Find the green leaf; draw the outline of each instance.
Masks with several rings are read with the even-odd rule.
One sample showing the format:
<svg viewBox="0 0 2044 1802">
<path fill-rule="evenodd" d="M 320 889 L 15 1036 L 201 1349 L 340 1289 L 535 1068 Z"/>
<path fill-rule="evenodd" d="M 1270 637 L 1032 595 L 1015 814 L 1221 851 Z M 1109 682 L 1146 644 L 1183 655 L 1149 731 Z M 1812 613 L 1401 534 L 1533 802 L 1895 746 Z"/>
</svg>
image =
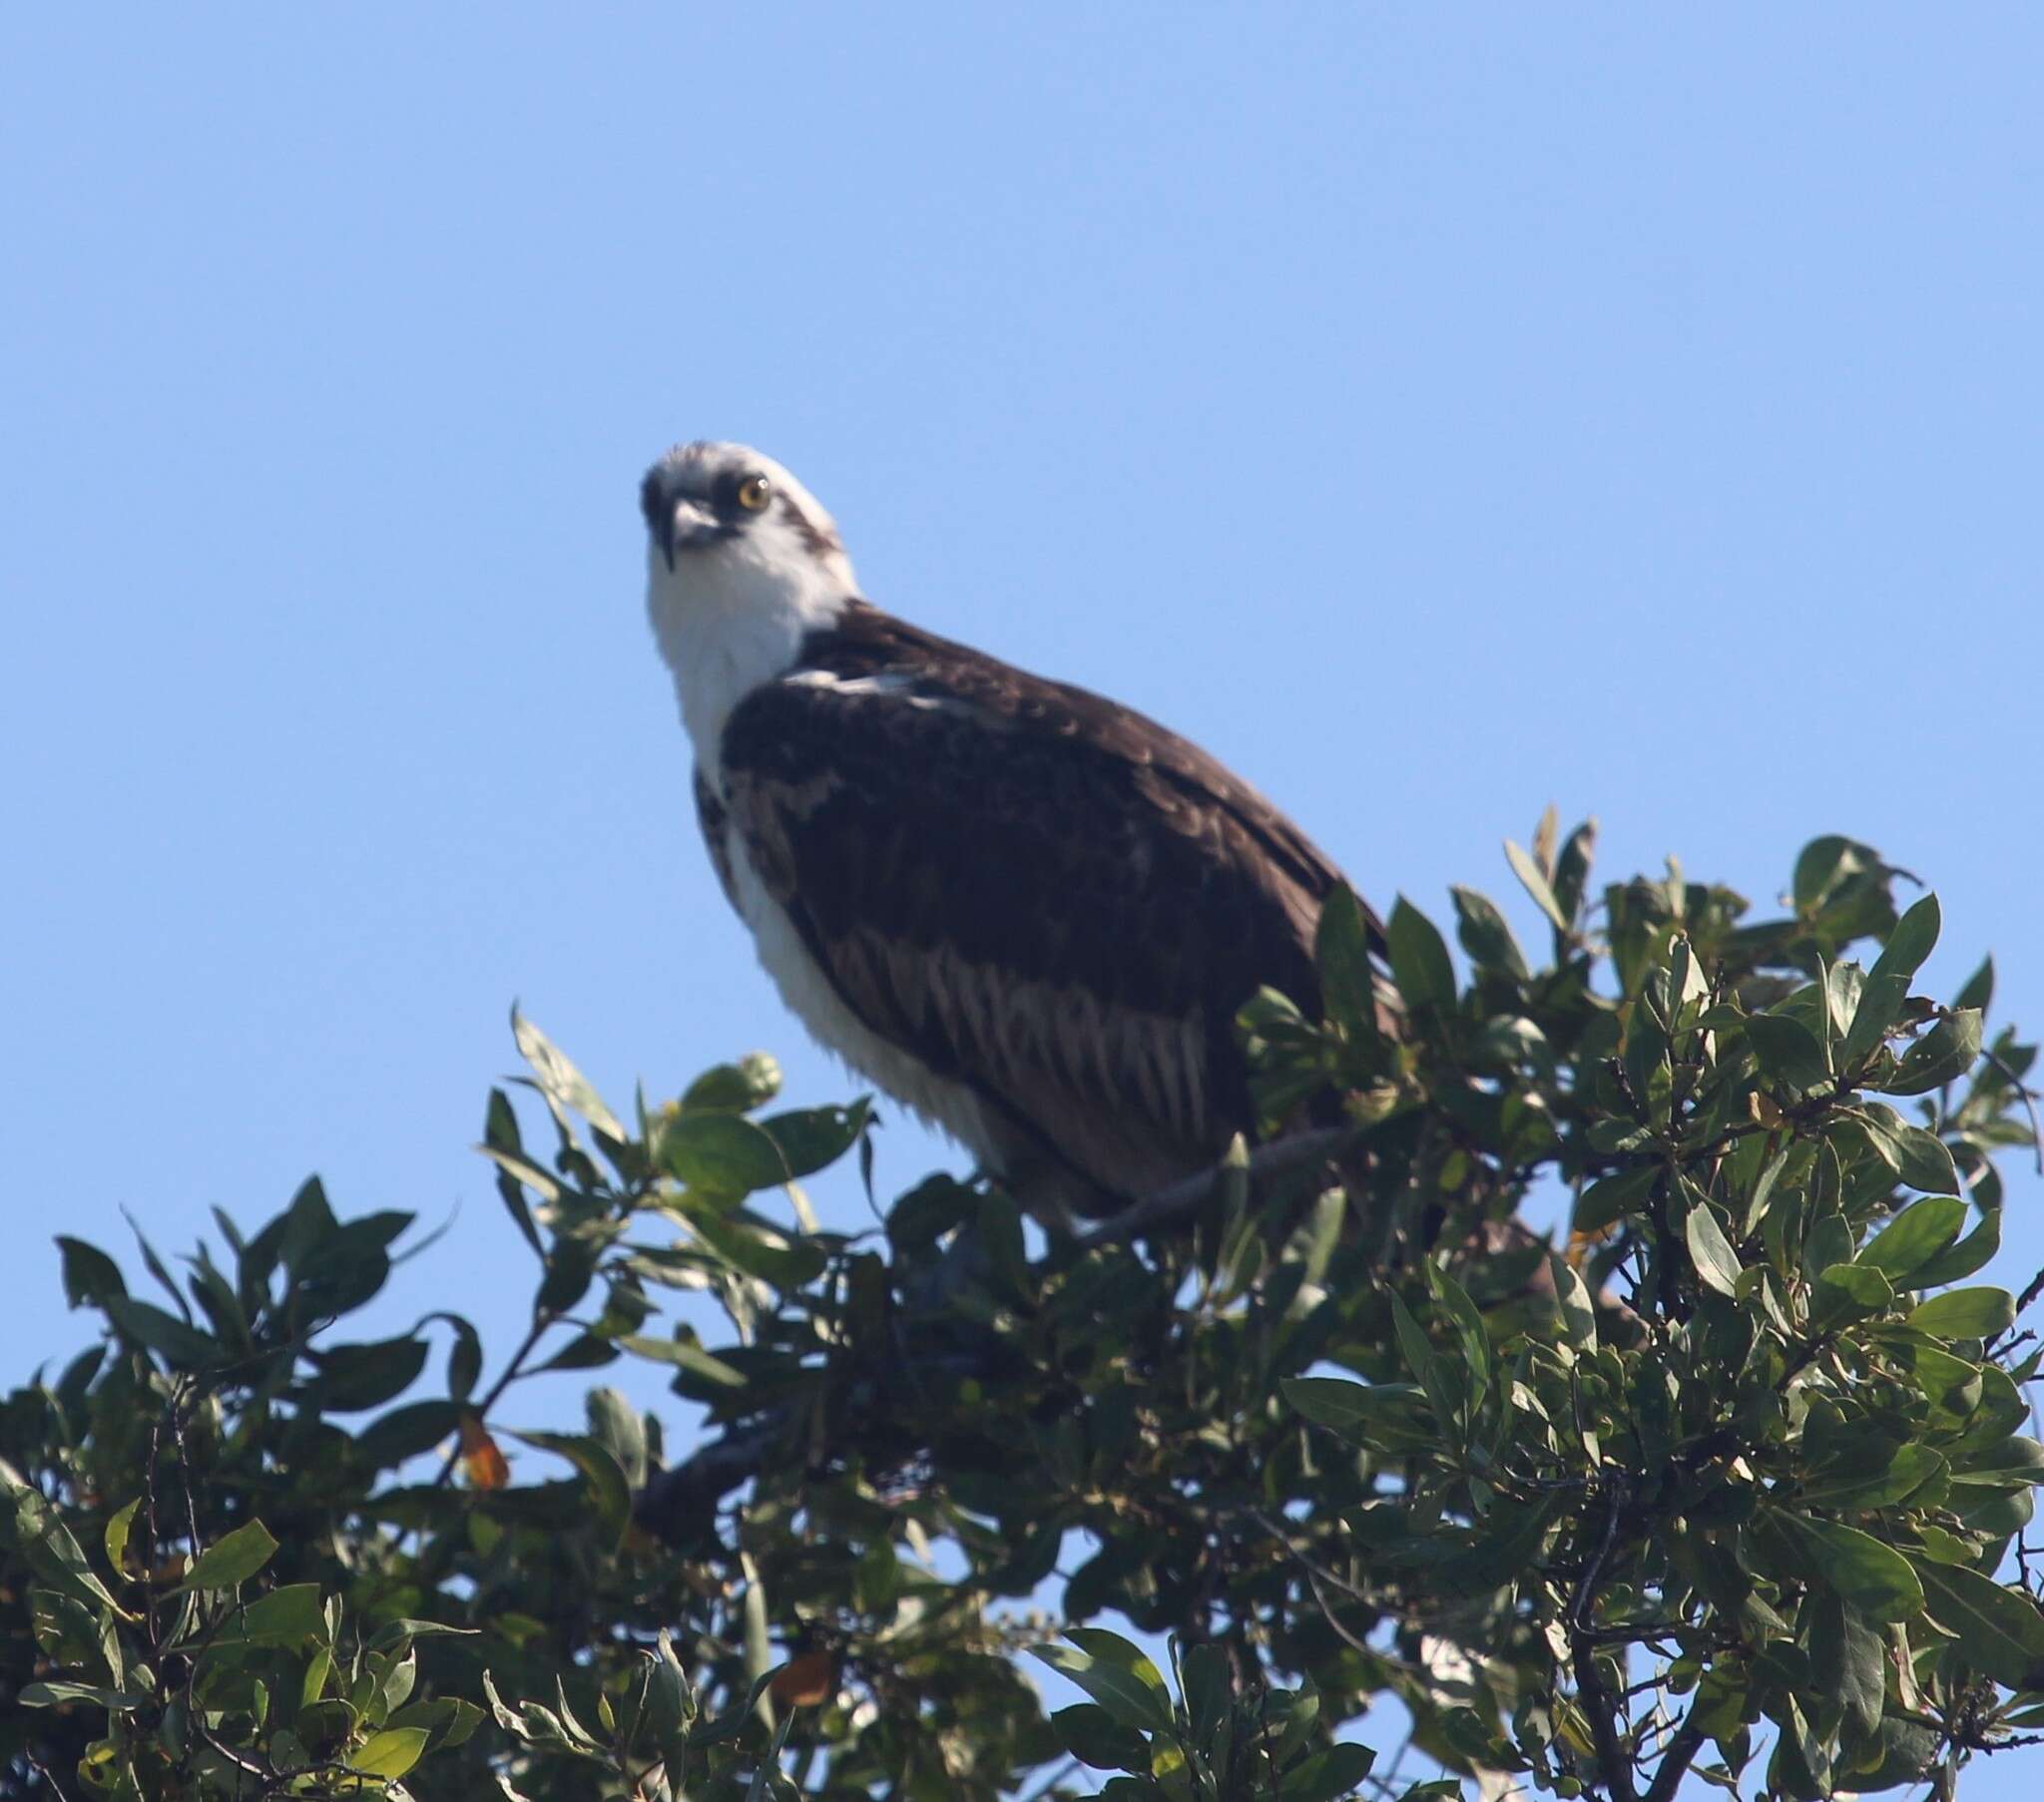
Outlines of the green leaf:
<svg viewBox="0 0 2044 1802">
<path fill-rule="evenodd" d="M 63 1284 L 68 1305 L 73 1308 L 88 1305 L 102 1308 L 109 1298 L 126 1298 L 127 1290 L 119 1267 L 107 1253 L 86 1241 L 58 1234 L 55 1241 L 60 1250 Z"/>
<path fill-rule="evenodd" d="M 1785 1794 L 1800 1802 L 1818 1802 L 1832 1793 L 1827 1744 L 1810 1726 L 1797 1699 L 1790 1693 L 1781 1700 L 1785 1716 L 1768 1769 L 1768 1789 L 1776 1794 Z"/>
<path fill-rule="evenodd" d="M 1783 1514 L 1776 1516 L 1798 1541 L 1823 1580 L 1846 1602 L 1877 1622 L 1908 1619 L 1923 1607 L 1924 1591 L 1908 1562 L 1897 1551 L 1861 1531 L 1838 1524 Z"/>
<path fill-rule="evenodd" d="M 1555 860 L 1553 883 L 1553 895 L 1563 916 L 1573 919 L 1579 908 L 1593 862 L 1598 826 L 1594 817 L 1581 823 L 1563 844 Z"/>
<path fill-rule="evenodd" d="M 1923 1094 L 1960 1079 L 1978 1059 L 1982 1043 L 1982 1021 L 1978 1010 L 1966 1009 L 1949 1012 L 1905 1055 L 1889 1080 L 1876 1085 L 1883 1093 L 1904 1096 Z"/>
<path fill-rule="evenodd" d="M 1051 1723 L 1068 1753 L 1091 1768 L 1147 1774 L 1150 1769 L 1149 1743 L 1142 1735 L 1120 1722 L 1105 1707 L 1092 1702 L 1073 1704 L 1052 1714 Z"/>
<path fill-rule="evenodd" d="M 571 1462 L 587 1480 L 598 1526 L 607 1549 L 614 1552 L 622 1542 L 631 1517 L 631 1492 L 624 1473 L 614 1452 L 597 1440 L 586 1436 L 541 1432 L 514 1432 L 511 1436 L 538 1449 L 549 1451 Z"/>
<path fill-rule="evenodd" d="M 1908 1185 L 1928 1194 L 1951 1196 L 1963 1192 L 1952 1153 L 1942 1140 L 1920 1127 L 1904 1123 L 1897 1133 L 1901 1155 L 1901 1175 Z"/>
<path fill-rule="evenodd" d="M 1823 972 L 1824 1007 L 1820 1036 L 1835 1049 L 1839 1046 L 1857 1012 L 1858 1005 L 1863 996 L 1864 975 L 1857 965 L 1850 962 L 1840 962 L 1825 966 L 1818 960 Z"/>
<path fill-rule="evenodd" d="M 611 1451 L 633 1490 L 643 1486 L 647 1476 L 648 1452 L 644 1421 L 638 1410 L 616 1389 L 602 1386 L 592 1389 L 584 1400 L 592 1437 Z"/>
<path fill-rule="evenodd" d="M 1553 1520 L 1562 1508 L 1562 1497 L 1552 1493 L 1526 1506 L 1499 1506 L 1494 1509 L 1481 1536 L 1472 1544 L 1430 1567 L 1429 1584 L 1444 1596 L 1488 1595 L 1538 1565 L 1542 1548 Z"/>
<path fill-rule="evenodd" d="M 774 1144 L 780 1153 L 782 1174 L 778 1180 L 797 1179 L 828 1166 L 852 1146 L 867 1124 L 870 1107 L 862 1100 L 850 1107 L 828 1107 L 784 1113 L 759 1123 L 760 1128 Z"/>
<path fill-rule="evenodd" d="M 406 1459 L 430 1449 L 458 1429 L 461 1413 L 454 1403 L 440 1399 L 401 1405 L 373 1422 L 356 1436 L 351 1454 L 356 1463 L 375 1470 L 394 1469 Z"/>
<path fill-rule="evenodd" d="M 238 1620 L 222 1631 L 223 1640 L 237 1638 L 250 1643 L 293 1644 L 305 1638 L 324 1635 L 325 1619 L 319 1585 L 315 1581 L 282 1585 L 251 1603 L 242 1612 Z"/>
<path fill-rule="evenodd" d="M 514 1005 L 511 1018 L 515 1044 L 531 1069 L 537 1086 L 566 1130 L 565 1113 L 573 1112 L 618 1141 L 629 1136 L 576 1067 L 535 1024 L 524 1018 Z"/>
<path fill-rule="evenodd" d="M 1830 1079 L 1823 1051 L 1809 1029 L 1791 1016 L 1779 1014 L 1755 1014 L 1746 1023 L 1746 1037 L 1765 1074 L 1796 1094 L 1822 1085 Z"/>
<path fill-rule="evenodd" d="M 1916 1563 L 1930 1616 L 1958 1639 L 1961 1653 L 1969 1664 L 2013 1690 L 2044 1688 L 2044 1618 L 2034 1601 L 1973 1570 L 1920 1558 Z"/>
<path fill-rule="evenodd" d="M 450 1399 L 456 1402 L 467 1401 L 481 1375 L 482 1351 L 479 1336 L 474 1326 L 462 1316 L 442 1313 L 442 1317 L 454 1328 L 455 1338 L 448 1355 L 447 1376 Z"/>
<path fill-rule="evenodd" d="M 784 1291 L 794 1291 L 818 1276 L 828 1263 L 828 1251 L 816 1240 L 789 1237 L 772 1227 L 723 1215 L 717 1205 L 692 1193 L 677 1209 L 688 1221 L 698 1241 L 725 1264 Z"/>
<path fill-rule="evenodd" d="M 1998 1253 L 2001 1236 L 2001 1214 L 1998 1207 L 1984 1211 L 1980 1222 L 1972 1232 L 1914 1273 L 1914 1287 L 1929 1288 L 1961 1280 L 1983 1268 Z"/>
<path fill-rule="evenodd" d="M 479 1149 L 499 1161 L 500 1170 L 496 1180 L 498 1191 L 518 1229 L 536 1254 L 545 1257 L 544 1248 L 521 1185 L 508 1160 L 522 1161 L 521 1140 L 514 1110 L 502 1090 L 490 1090 L 486 1112 L 485 1138 Z"/>
<path fill-rule="evenodd" d="M 1912 1286 L 1902 1282 L 1950 1245 L 1956 1238 L 1967 1211 L 1965 1202 L 1953 1196 L 1941 1195 L 1917 1201 L 1905 1209 L 1860 1249 L 1856 1262 L 1880 1270 L 1899 1286 Z"/>
<path fill-rule="evenodd" d="M 1158 1667 L 1141 1649 L 1122 1636 L 1106 1629 L 1073 1626 L 1065 1629 L 1065 1636 L 1094 1658 L 1119 1666 L 1144 1685 L 1159 1704 L 1168 1710 L 1170 1703 L 1168 1687 Z"/>
<path fill-rule="evenodd" d="M 52 1665 L 67 1666 L 80 1675 L 103 1669 L 117 1685 L 125 1680 L 118 1638 L 110 1629 L 111 1617 L 100 1606 L 91 1606 L 77 1595 L 60 1588 L 34 1586 L 28 1596 L 31 1631 L 35 1642 Z"/>
<path fill-rule="evenodd" d="M 17 1482 L 4 1460 L 0 1460 L 0 1483 L 12 1479 L 12 1518 L 0 1509 L 0 1546 L 10 1542 L 18 1548 L 34 1569 L 71 1597 L 104 1602 L 124 1619 L 134 1619 L 90 1567 L 82 1548 L 62 1519 L 38 1493 Z"/>
<path fill-rule="evenodd" d="M 2009 1328 L 2015 1319 L 2014 1297 L 2006 1290 L 1984 1286 L 1946 1291 L 1918 1305 L 1907 1317 L 1907 1325 L 1938 1337 L 1958 1339 L 1986 1339 Z"/>
<path fill-rule="evenodd" d="M 1392 1294 L 1389 1298 L 1398 1343 L 1407 1364 L 1424 1389 L 1442 1430 L 1461 1436 L 1467 1428 L 1461 1384 L 1434 1351 L 1428 1339 L 1398 1295 Z"/>
<path fill-rule="evenodd" d="M 1700 1201 L 1691 1208 L 1685 1226 L 1685 1236 L 1700 1280 L 1708 1287 L 1728 1297 L 1736 1293 L 1738 1280 L 1743 1268 L 1737 1253 L 1725 1235 L 1710 1205 Z"/>
<path fill-rule="evenodd" d="M 1948 1448 L 1957 1467 L 1952 1478 L 1956 1489 L 1976 1492 L 1991 1490 L 2026 1491 L 2044 1482 L 2044 1445 L 2026 1436 L 2011 1434 L 2010 1429 L 2024 1420 L 2028 1404 L 2000 1369 L 1990 1366 L 1983 1371 L 1985 1393 L 1982 1407 L 1963 1438 Z M 1963 1515 L 1973 1504 L 1954 1500 L 1953 1506 Z"/>
<path fill-rule="evenodd" d="M 590 1240 L 562 1235 L 557 1237 L 545 1260 L 545 1271 L 535 1296 L 534 1307 L 543 1314 L 562 1314 L 575 1306 L 587 1291 L 594 1276 L 597 1259 L 597 1246 Z"/>
<path fill-rule="evenodd" d="M 777 1186 L 787 1179 L 787 1164 L 775 1140 L 761 1126 L 737 1115 L 721 1113 L 685 1114 L 667 1123 L 658 1132 L 654 1149 L 656 1160 L 663 1169 L 692 1188 L 720 1197 L 740 1197 L 760 1189 Z"/>
<path fill-rule="evenodd" d="M 117 1578 L 126 1576 L 125 1562 L 134 1520 L 143 1499 L 139 1497 L 119 1510 L 109 1521 L 104 1533 L 104 1542 L 111 1567 Z"/>
<path fill-rule="evenodd" d="M 1899 1504 L 1947 1471 L 1946 1459 L 1925 1445 L 1906 1444 L 1896 1447 L 1886 1462 L 1873 1469 L 1818 1469 L 1801 1485 L 1798 1501 L 1805 1506 L 1844 1511 L 1866 1511 Z"/>
<path fill-rule="evenodd" d="M 1369 953 L 1369 930 L 1360 903 L 1345 883 L 1337 883 L 1323 902 L 1315 936 L 1314 954 L 1326 1017 L 1352 1036 L 1374 1038 L 1376 1029 L 1376 980 Z"/>
<path fill-rule="evenodd" d="M 742 1372 L 706 1351 L 691 1339 L 659 1339 L 648 1336 L 631 1335 L 622 1337 L 616 1342 L 624 1349 L 648 1360 L 672 1364 L 691 1371 L 711 1382 L 730 1388 L 744 1387 L 748 1379 Z"/>
<path fill-rule="evenodd" d="M 16 1698 L 21 1704 L 31 1707 L 50 1707 L 69 1702 L 87 1702 L 116 1712 L 145 1706 L 151 1699 L 148 1695 L 130 1693 L 103 1686 L 61 1680 L 29 1682 L 20 1689 Z"/>
<path fill-rule="evenodd" d="M 1579 1348 L 1594 1349 L 1599 1339 L 1593 1299 L 1587 1284 L 1577 1270 L 1559 1253 L 1550 1253 L 1547 1262 L 1554 1285 L 1557 1305 L 1562 1323 L 1570 1341 Z"/>
<path fill-rule="evenodd" d="M 1215 1751 L 1217 1737 L 1230 1723 L 1235 1686 L 1232 1664 L 1224 1648 L 1209 1641 L 1186 1648 L 1180 1661 L 1180 1678 L 1195 1745 L 1211 1754 Z"/>
<path fill-rule="evenodd" d="M 1336 1798 L 1347 1796 L 1366 1779 L 1374 1761 L 1374 1752 L 1366 1746 L 1344 1741 L 1309 1757 L 1282 1777 L 1275 1793 L 1285 1802 L 1335 1802 Z"/>
<path fill-rule="evenodd" d="M 355 1772 L 388 1780 L 400 1779 L 418 1762 L 430 1737 L 425 1729 L 414 1727 L 396 1727 L 377 1732 L 347 1758 L 348 1767 Z"/>
<path fill-rule="evenodd" d="M 419 1727 L 428 1732 L 436 1749 L 458 1746 L 466 1742 L 486 1717 L 483 1710 L 472 1703 L 457 1697 L 443 1697 L 433 1700 L 415 1701 L 391 1715 L 385 1725 L 390 1728 Z"/>
<path fill-rule="evenodd" d="M 350 1412 L 382 1406 L 402 1394 L 421 1373 L 430 1349 L 424 1338 L 408 1336 L 378 1342 L 340 1345 L 305 1353 L 319 1372 L 320 1401 L 331 1412 Z"/>
<path fill-rule="evenodd" d="M 617 1342 L 588 1333 L 582 1333 L 568 1341 L 541 1363 L 528 1367 L 533 1374 L 548 1371 L 564 1371 L 597 1368 L 616 1361 L 620 1354 Z"/>
<path fill-rule="evenodd" d="M 1984 1375 L 1981 1367 L 1935 1346 L 1923 1335 L 1904 1329 L 1899 1337 L 1899 1348 L 1916 1386 L 1937 1406 L 1960 1417 L 1969 1414 L 1979 1401 Z"/>
<path fill-rule="evenodd" d="M 1828 834 L 1809 841 L 1798 854 L 1791 881 L 1791 897 L 1798 913 L 1807 916 L 1829 899 L 1835 890 L 1855 876 L 1883 869 L 1878 853 L 1869 846 L 1840 835 Z"/>
<path fill-rule="evenodd" d="M 1935 945 L 1941 929 L 1941 915 L 1935 894 L 1926 894 L 1901 916 L 1867 976 L 1841 1050 L 1841 1066 L 1850 1070 L 1876 1048 L 1900 1016 L 1910 982 Z"/>
<path fill-rule="evenodd" d="M 1575 1231 L 1587 1235 L 1597 1234 L 1627 1213 L 1643 1211 L 1664 1168 L 1657 1164 L 1644 1164 L 1597 1179 L 1587 1186 L 1578 1200 L 1572 1222 Z"/>
<path fill-rule="evenodd" d="M 1894 1288 L 1884 1274 L 1876 1269 L 1853 1263 L 1839 1263 L 1824 1268 L 1816 1278 L 1812 1324 L 1826 1332 L 1849 1320 L 1860 1319 L 1888 1308 L 1894 1303 Z"/>
<path fill-rule="evenodd" d="M 1260 1742 L 1275 1762 L 1281 1764 L 1302 1745 L 1321 1718 L 1320 1695 L 1309 1679 L 1296 1690 L 1266 1690 L 1261 1710 L 1266 1731 Z M 1268 1729 L 1274 1725 L 1279 1727 L 1275 1747 L 1268 1738 Z"/>
<path fill-rule="evenodd" d="M 1962 987 L 1954 999 L 1954 1008 L 1979 1010 L 1984 1016 L 1990 1005 L 1995 985 L 1995 969 L 1992 957 L 1988 956 Z"/>
<path fill-rule="evenodd" d="M 697 1078 L 684 1095 L 680 1105 L 684 1113 L 704 1111 L 746 1113 L 776 1098 L 783 1082 L 778 1064 L 769 1054 L 756 1051 L 732 1065 L 718 1065 Z"/>
<path fill-rule="evenodd" d="M 216 1340 L 155 1305 L 124 1296 L 105 1295 L 98 1304 L 125 1337 L 163 1356 L 172 1366 L 187 1369 L 203 1369 L 227 1360 L 227 1350 Z"/>
<path fill-rule="evenodd" d="M 1457 936 L 1477 968 L 1498 970 L 1517 982 L 1529 980 L 1529 968 L 1502 913 L 1487 897 L 1474 890 L 1457 886 L 1449 890 L 1458 914 Z"/>
<path fill-rule="evenodd" d="M 1885 1643 L 1879 1631 L 1854 1609 L 1840 1604 L 1842 1643 L 1837 1682 L 1844 1723 L 1850 1736 L 1868 1737 L 1878 1729 L 1884 1706 Z"/>
<path fill-rule="evenodd" d="M 213 1590 L 231 1588 L 259 1573 L 276 1551 L 278 1544 L 258 1520 L 250 1522 L 222 1537 L 194 1563 L 180 1588 L 186 1590 Z"/>
<path fill-rule="evenodd" d="M 1559 932 L 1566 934 L 1570 929 L 1570 922 L 1547 877 L 1530 853 L 1509 838 L 1504 841 L 1504 853 L 1513 871 L 1532 899 Z"/>
<path fill-rule="evenodd" d="M 1447 948 L 1437 928 L 1418 910 L 1400 895 L 1385 927 L 1387 954 L 1397 988 L 1409 1007 L 1433 1006 L 1445 1014 L 1453 1012 L 1457 988 Z"/>
<path fill-rule="evenodd" d="M 1032 1655 L 1063 1674 L 1094 1698 L 1122 1726 L 1140 1731 L 1170 1733 L 1173 1729 L 1173 1716 L 1160 1676 L 1155 1685 L 1133 1671 L 1131 1657 L 1104 1657 L 1081 1647 L 1053 1644 L 1029 1647 Z M 1135 1659 L 1142 1656 L 1132 1645 L 1126 1649 Z"/>
<path fill-rule="evenodd" d="M 423 1618 L 401 1616 L 383 1622 L 368 1644 L 368 1649 L 374 1652 L 404 1652 L 416 1638 L 436 1636 L 478 1636 L 482 1630 Z"/>
<path fill-rule="evenodd" d="M 1398 1452 L 1421 1449 L 1438 1443 L 1438 1429 L 1428 1415 L 1422 1389 L 1412 1384 L 1366 1384 L 1331 1378 L 1283 1378 L 1279 1384 L 1284 1397 L 1302 1416 L 1353 1443 Z"/>
<path fill-rule="evenodd" d="M 1425 1267 L 1427 1282 L 1438 1305 L 1455 1328 L 1467 1381 L 1467 1408 L 1472 1418 L 1481 1410 L 1494 1378 L 1494 1359 L 1488 1332 L 1482 1316 L 1465 1290 L 1436 1263 L 1429 1261 Z"/>
</svg>

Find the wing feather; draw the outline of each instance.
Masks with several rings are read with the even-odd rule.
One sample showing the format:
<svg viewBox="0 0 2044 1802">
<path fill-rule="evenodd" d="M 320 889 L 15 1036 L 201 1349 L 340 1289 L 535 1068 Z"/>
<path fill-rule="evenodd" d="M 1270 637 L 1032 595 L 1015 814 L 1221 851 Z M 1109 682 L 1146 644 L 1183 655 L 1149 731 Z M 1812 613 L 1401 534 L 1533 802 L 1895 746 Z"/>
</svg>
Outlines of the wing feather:
<svg viewBox="0 0 2044 1802">
<path fill-rule="evenodd" d="M 1212 758 L 1144 717 L 1082 690 L 1042 680 L 863 608 L 838 632 L 813 643 L 798 670 L 754 691 L 733 712 L 722 742 L 721 788 L 703 806 L 726 808 L 751 862 L 846 1005 L 867 1028 L 937 1074 L 966 1084 L 1039 1150 L 1047 1148 L 1110 1196 L 1138 1193 L 1206 1164 L 1252 1116 L 1232 1017 L 1259 985 L 1277 986 L 1310 1011 L 1319 1003 L 1310 947 L 1320 905 L 1338 875 L 1294 825 Z"/>
</svg>

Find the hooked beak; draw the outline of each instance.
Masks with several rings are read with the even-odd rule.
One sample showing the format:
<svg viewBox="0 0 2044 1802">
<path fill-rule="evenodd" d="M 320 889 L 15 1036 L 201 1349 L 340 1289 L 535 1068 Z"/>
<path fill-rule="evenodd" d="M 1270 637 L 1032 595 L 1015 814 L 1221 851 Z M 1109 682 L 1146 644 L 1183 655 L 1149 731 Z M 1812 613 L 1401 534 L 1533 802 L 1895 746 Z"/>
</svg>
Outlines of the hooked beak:
<svg viewBox="0 0 2044 1802">
<path fill-rule="evenodd" d="M 671 574 L 675 568 L 677 554 L 735 534 L 734 528 L 720 521 L 704 497 L 668 490 L 658 468 L 647 475 L 642 488 L 642 510 L 651 536 Z"/>
</svg>

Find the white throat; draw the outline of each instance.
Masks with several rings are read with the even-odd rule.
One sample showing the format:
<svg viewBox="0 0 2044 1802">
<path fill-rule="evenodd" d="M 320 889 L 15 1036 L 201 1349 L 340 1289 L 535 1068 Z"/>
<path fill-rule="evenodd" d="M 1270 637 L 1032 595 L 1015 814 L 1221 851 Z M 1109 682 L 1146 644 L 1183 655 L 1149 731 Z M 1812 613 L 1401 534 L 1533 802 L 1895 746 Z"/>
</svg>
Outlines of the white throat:
<svg viewBox="0 0 2044 1802">
<path fill-rule="evenodd" d="M 682 717 L 702 769 L 715 780 L 721 764 L 721 737 L 731 711 L 748 692 L 791 669 L 807 634 L 835 625 L 856 593 L 855 577 L 841 552 L 822 560 L 783 561 L 751 554 L 751 548 L 738 543 L 702 551 L 682 551 L 672 572 L 658 548 L 650 549 L 648 611 L 659 649 L 675 679 Z"/>
</svg>

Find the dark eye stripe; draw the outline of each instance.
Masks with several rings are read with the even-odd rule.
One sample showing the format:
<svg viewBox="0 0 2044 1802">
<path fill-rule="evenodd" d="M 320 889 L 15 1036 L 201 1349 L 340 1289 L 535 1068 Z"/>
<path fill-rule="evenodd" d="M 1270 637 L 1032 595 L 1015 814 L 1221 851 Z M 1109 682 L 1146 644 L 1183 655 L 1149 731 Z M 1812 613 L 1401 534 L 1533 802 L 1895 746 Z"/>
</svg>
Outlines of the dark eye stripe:
<svg viewBox="0 0 2044 1802">
<path fill-rule="evenodd" d="M 747 508 L 741 498 L 742 491 L 751 484 L 758 483 L 766 487 L 767 500 L 772 496 L 770 479 L 757 472 L 726 471 L 717 476 L 712 483 L 710 497 L 712 506 L 721 517 L 731 518 L 743 515 L 755 515 L 764 510 L 764 506 Z"/>
</svg>

